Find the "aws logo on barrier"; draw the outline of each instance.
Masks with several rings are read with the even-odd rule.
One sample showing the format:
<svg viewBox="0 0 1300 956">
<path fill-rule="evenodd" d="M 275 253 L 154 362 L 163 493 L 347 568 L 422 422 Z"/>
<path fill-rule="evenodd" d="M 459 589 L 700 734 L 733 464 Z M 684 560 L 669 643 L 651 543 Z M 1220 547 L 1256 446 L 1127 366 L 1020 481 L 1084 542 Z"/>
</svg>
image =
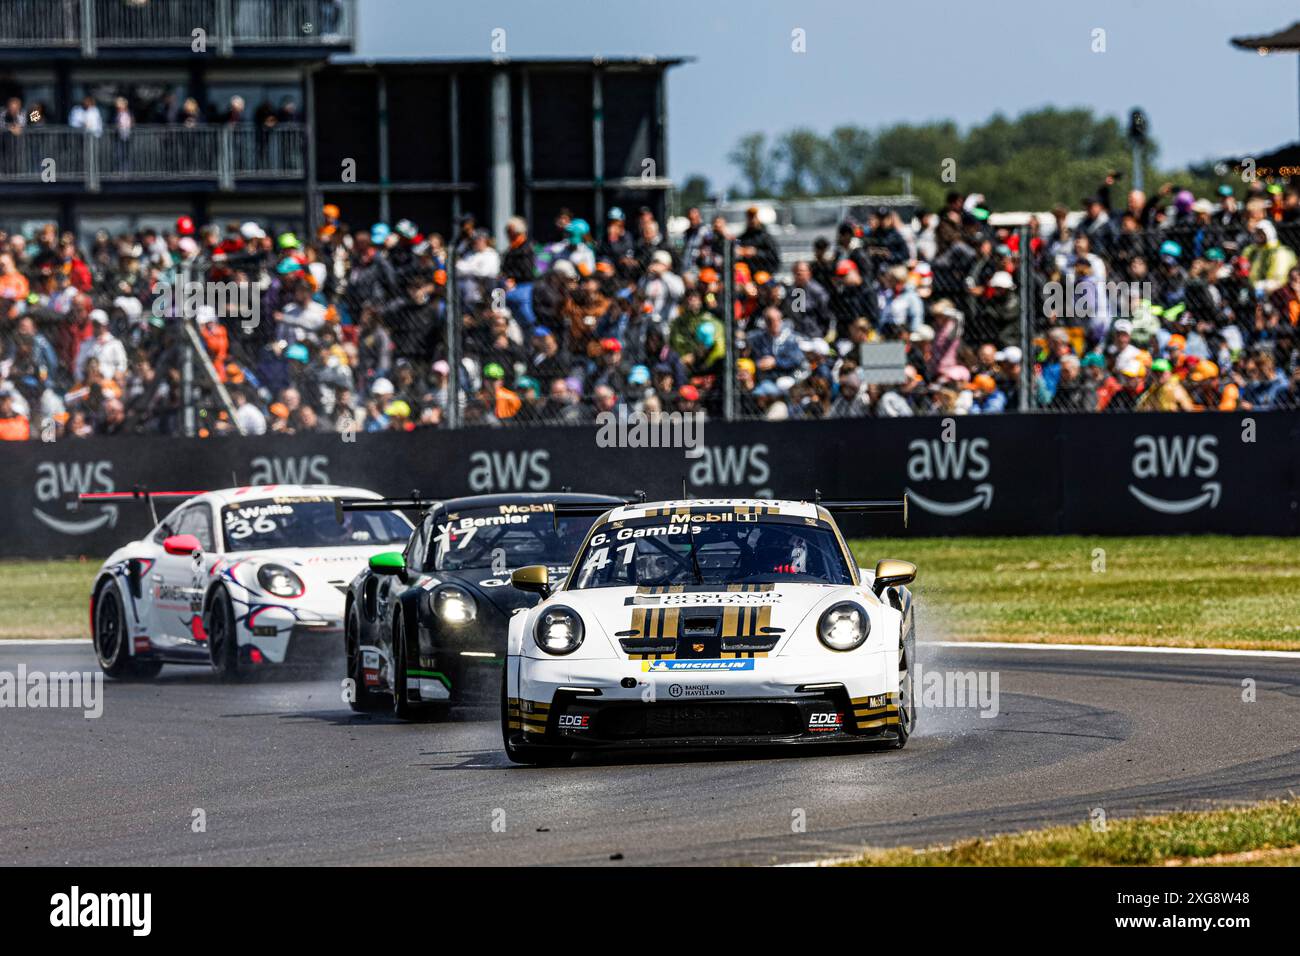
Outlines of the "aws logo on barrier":
<svg viewBox="0 0 1300 956">
<path fill-rule="evenodd" d="M 952 501 L 945 493 L 945 501 L 920 494 L 910 486 L 905 489 L 911 504 L 933 514 L 948 517 L 961 515 L 979 508 L 990 510 L 994 496 L 994 485 L 986 480 L 990 474 L 989 439 L 982 437 L 949 441 L 916 439 L 908 443 L 909 456 L 906 469 L 908 481 L 918 483 L 944 482 L 961 485 L 951 493 L 959 497 Z"/>
<path fill-rule="evenodd" d="M 1135 438 L 1131 472 L 1135 480 L 1146 481 L 1186 478 L 1213 479 L 1217 473 L 1219 462 L 1215 449 L 1218 443 L 1217 437 L 1212 435 L 1186 436 L 1163 436 L 1141 435 Z M 1191 497 L 1179 499 L 1160 497 L 1129 483 L 1128 492 L 1148 509 L 1167 514 L 1185 514 L 1207 506 L 1212 509 L 1217 507 L 1223 490 L 1219 481 L 1204 480 L 1199 493 Z"/>
<path fill-rule="evenodd" d="M 701 445 L 686 452 L 686 458 L 692 462 L 689 468 L 688 475 L 691 486 L 698 489 L 731 489 L 749 486 L 754 497 L 771 497 L 771 489 L 766 487 L 771 476 L 771 469 L 767 459 L 770 449 L 764 442 L 745 445 Z"/>
<path fill-rule="evenodd" d="M 549 487 L 551 476 L 549 465 L 550 453 L 547 449 L 528 451 L 514 451 L 496 452 L 478 451 L 469 455 L 470 470 L 468 476 L 468 484 L 471 492 L 477 494 L 511 491 L 542 491 Z"/>
<path fill-rule="evenodd" d="M 112 474 L 112 462 L 105 460 L 83 462 L 39 462 L 36 469 L 35 496 L 37 504 L 33 509 L 33 516 L 41 523 L 52 530 L 67 535 L 79 535 L 90 534 L 104 527 L 114 527 L 118 520 L 118 505 L 106 503 L 93 508 L 70 510 L 78 494 L 90 492 L 110 492 L 116 490 Z M 67 516 L 51 514 L 60 507 Z"/>
<path fill-rule="evenodd" d="M 254 486 L 280 484 L 330 484 L 328 472 L 330 461 L 328 455 L 315 455 L 290 457 L 274 456 L 259 456 L 251 459 L 249 484 Z"/>
</svg>

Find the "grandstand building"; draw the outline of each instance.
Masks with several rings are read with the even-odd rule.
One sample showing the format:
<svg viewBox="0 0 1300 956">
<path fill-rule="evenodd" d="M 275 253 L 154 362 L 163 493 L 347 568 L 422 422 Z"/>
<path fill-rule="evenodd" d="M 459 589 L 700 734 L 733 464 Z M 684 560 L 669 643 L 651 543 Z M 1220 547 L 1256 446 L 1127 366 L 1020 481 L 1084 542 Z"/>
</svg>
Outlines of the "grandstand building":
<svg viewBox="0 0 1300 956">
<path fill-rule="evenodd" d="M 611 206 L 649 206 L 661 220 L 667 211 L 665 72 L 681 59 L 522 59 L 372 61 L 355 57 L 356 0 L 173 0 L 143 4 L 124 0 L 1 0 L 0 5 L 0 229 L 20 233 L 52 220 L 77 231 L 84 242 L 101 228 L 113 234 L 172 226 L 181 214 L 197 221 L 257 220 L 274 231 L 313 229 L 323 203 L 336 202 L 354 227 L 409 217 L 425 230 L 449 231 L 458 217 L 469 212 L 498 235 L 513 212 L 543 221 L 565 207 L 598 218 Z"/>
</svg>

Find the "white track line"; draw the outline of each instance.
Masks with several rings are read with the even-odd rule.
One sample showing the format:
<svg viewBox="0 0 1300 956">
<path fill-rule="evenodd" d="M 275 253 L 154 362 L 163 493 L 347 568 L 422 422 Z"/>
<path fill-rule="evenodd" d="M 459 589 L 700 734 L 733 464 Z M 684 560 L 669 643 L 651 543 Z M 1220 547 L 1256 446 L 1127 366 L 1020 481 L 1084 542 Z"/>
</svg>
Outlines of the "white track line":
<svg viewBox="0 0 1300 956">
<path fill-rule="evenodd" d="M 1259 649 L 1234 649 L 1203 647 L 1173 647 L 1138 645 L 1122 645 L 1010 642 L 942 641 L 919 642 L 920 647 L 939 647 L 952 648 L 1058 650 L 1102 652 L 1264 657 L 1291 659 L 1300 659 L 1300 651 L 1263 650 Z"/>
<path fill-rule="evenodd" d="M 91 640 L 87 638 L 75 638 L 71 639 L 0 639 L 0 647 L 9 646 L 35 646 L 91 644 Z"/>
</svg>

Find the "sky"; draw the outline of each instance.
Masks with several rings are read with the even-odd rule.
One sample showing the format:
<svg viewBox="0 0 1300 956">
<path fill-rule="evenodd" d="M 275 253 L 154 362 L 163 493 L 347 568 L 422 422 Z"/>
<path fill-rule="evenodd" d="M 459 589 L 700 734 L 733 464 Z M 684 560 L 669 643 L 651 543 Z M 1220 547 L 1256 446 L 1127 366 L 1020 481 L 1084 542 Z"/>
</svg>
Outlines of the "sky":
<svg viewBox="0 0 1300 956">
<path fill-rule="evenodd" d="M 1229 46 L 1229 37 L 1272 33 L 1300 19 L 1300 5 L 1277 0 L 1232 5 L 1221 0 L 926 0 L 802 0 L 782 3 L 773 0 L 503 0 L 361 0 L 357 54 L 376 57 L 490 57 L 493 31 L 502 28 L 510 57 L 655 55 L 695 57 L 669 72 L 669 175 L 680 183 L 689 174 L 703 173 L 718 190 L 739 180 L 726 155 L 742 135 L 759 130 L 774 134 L 801 125 L 823 132 L 845 123 L 873 128 L 894 123 L 952 119 L 965 129 L 998 112 L 1011 115 L 1042 106 L 1084 106 L 1123 118 L 1134 105 L 1146 110 L 1164 168 L 1207 159 L 1264 152 L 1300 137 L 1300 83 L 1296 54 L 1259 55 Z M 803 30 L 805 52 L 792 51 L 794 30 Z M 1093 52 L 1096 30 L 1104 30 L 1104 52 Z"/>
</svg>

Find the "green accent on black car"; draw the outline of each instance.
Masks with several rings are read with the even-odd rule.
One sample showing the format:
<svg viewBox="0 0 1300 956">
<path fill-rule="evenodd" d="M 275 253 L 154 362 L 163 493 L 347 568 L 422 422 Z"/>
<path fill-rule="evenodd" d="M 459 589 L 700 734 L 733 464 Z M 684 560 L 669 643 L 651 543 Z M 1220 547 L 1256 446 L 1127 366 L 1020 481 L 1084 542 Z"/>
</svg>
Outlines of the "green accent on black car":
<svg viewBox="0 0 1300 956">
<path fill-rule="evenodd" d="M 399 574 L 405 571 L 405 558 L 401 551 L 379 553 L 371 557 L 368 563 L 370 570 L 378 574 Z"/>
</svg>

